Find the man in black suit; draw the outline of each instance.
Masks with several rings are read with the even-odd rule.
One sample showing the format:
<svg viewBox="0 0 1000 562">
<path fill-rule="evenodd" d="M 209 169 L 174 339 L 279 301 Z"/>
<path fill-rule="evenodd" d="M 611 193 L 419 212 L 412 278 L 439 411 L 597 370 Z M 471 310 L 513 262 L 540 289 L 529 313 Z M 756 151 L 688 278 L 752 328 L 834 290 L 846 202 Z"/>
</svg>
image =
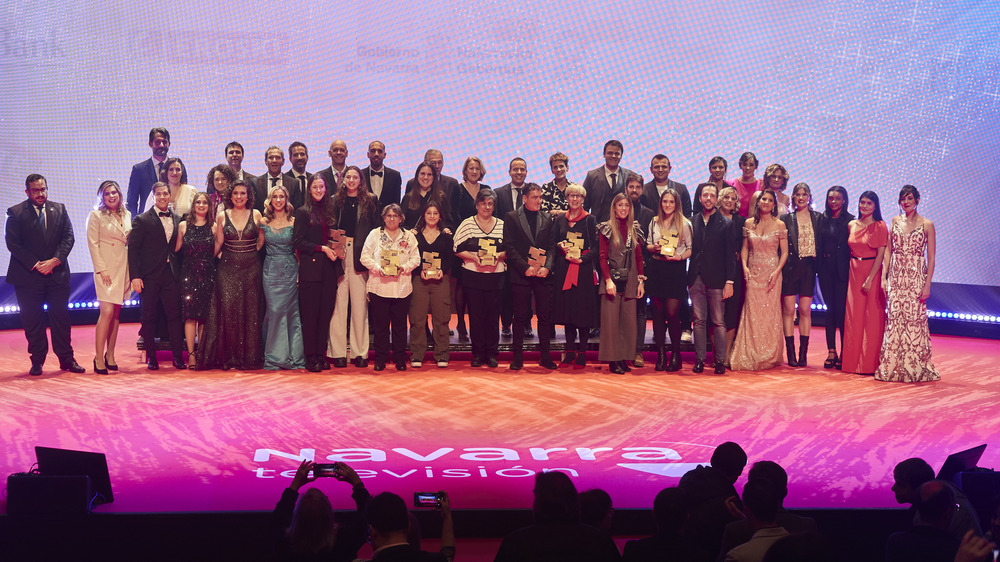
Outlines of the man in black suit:
<svg viewBox="0 0 1000 562">
<path fill-rule="evenodd" d="M 225 146 L 225 155 L 227 163 L 234 172 L 237 180 L 242 180 L 246 182 L 250 185 L 253 185 L 256 178 L 254 175 L 242 169 L 242 163 L 244 159 L 244 147 L 237 141 L 232 141 Z"/>
<path fill-rule="evenodd" d="M 306 171 L 306 167 L 309 159 L 308 150 L 305 144 L 296 140 L 289 147 L 289 158 L 292 168 L 289 172 L 283 175 L 283 185 L 289 191 L 290 201 L 295 208 L 303 206 L 305 201 L 305 194 L 313 174 Z"/>
<path fill-rule="evenodd" d="M 716 211 L 717 196 L 715 183 L 703 183 L 698 186 L 701 194 L 702 213 L 693 217 L 693 246 L 688 268 L 689 293 L 694 313 L 694 340 L 696 359 L 693 371 L 699 373 L 704 370 L 707 348 L 707 322 L 711 321 L 714 335 L 713 342 L 716 374 L 724 374 L 726 359 L 726 330 L 723 300 L 732 297 L 736 271 L 734 240 L 731 221 Z"/>
<path fill-rule="evenodd" d="M 169 150 L 171 141 L 169 132 L 164 127 L 155 127 L 149 131 L 149 146 L 153 152 L 151 158 L 135 164 L 132 169 L 127 190 L 126 207 L 134 217 L 143 212 L 145 203 L 151 190 L 151 186 L 159 181 L 161 169 Z"/>
<path fill-rule="evenodd" d="M 333 141 L 329 147 L 328 154 L 331 159 L 331 166 L 318 173 L 323 177 L 326 188 L 331 197 L 333 197 L 342 181 L 347 166 L 346 159 L 348 156 L 348 148 L 345 141 L 339 139 Z"/>
<path fill-rule="evenodd" d="M 174 251 L 180 218 L 169 209 L 170 191 L 166 183 L 158 182 L 153 185 L 154 207 L 134 218 L 128 241 L 128 256 L 132 290 L 142 295 L 140 332 L 147 350 L 147 365 L 150 370 L 159 369 L 155 347 L 157 324 L 158 304 L 162 304 L 167 323 L 169 336 L 174 359 L 172 364 L 179 369 L 188 368 L 183 359 L 184 339 L 180 308 L 179 264 Z"/>
<path fill-rule="evenodd" d="M 286 175 L 282 173 L 282 169 L 285 163 L 285 158 L 283 150 L 279 146 L 271 145 L 265 152 L 265 163 L 268 171 L 255 179 L 255 187 L 254 208 L 263 214 L 265 202 L 271 189 L 279 185 L 283 186 L 291 193 L 292 189 L 289 183 L 286 183 Z"/>
<path fill-rule="evenodd" d="M 634 218 L 638 223 L 644 240 L 648 240 L 650 223 L 657 214 L 652 210 L 639 203 L 643 192 L 643 177 L 633 173 L 626 177 L 626 194 L 632 203 L 634 212 Z M 648 297 L 644 296 L 638 300 L 636 306 L 636 318 L 637 322 L 636 355 L 632 365 L 640 368 L 644 366 L 644 360 L 642 356 L 646 330 Z M 642 250 L 646 254 L 645 244 L 642 244 Z"/>
<path fill-rule="evenodd" d="M 443 174 L 444 159 L 441 151 L 437 149 L 428 149 L 425 153 L 424 160 L 432 165 L 438 171 L 439 179 L 439 184 L 444 194 L 444 199 L 450 201 L 459 184 L 458 180 L 452 177 Z M 404 190 L 408 193 L 416 184 L 416 179 L 409 179 Z"/>
<path fill-rule="evenodd" d="M 672 167 L 668 157 L 662 154 L 658 154 L 652 157 L 650 169 L 653 179 L 644 185 L 641 197 L 642 204 L 657 213 L 660 195 L 668 188 L 674 189 L 680 197 L 683 215 L 690 219 L 692 215 L 692 200 L 686 185 L 668 179 Z"/>
<path fill-rule="evenodd" d="M 391 203 L 399 204 L 401 199 L 401 174 L 397 171 L 383 165 L 386 154 L 385 144 L 380 141 L 376 140 L 369 143 L 367 156 L 371 164 L 362 170 L 362 176 L 367 180 L 367 184 L 377 201 L 377 216 L 381 217 L 381 212 L 384 207 Z"/>
<path fill-rule="evenodd" d="M 609 221 L 611 204 L 615 194 L 624 193 L 626 180 L 631 171 L 619 166 L 623 153 L 623 144 L 617 140 L 609 140 L 604 146 L 605 165 L 588 172 L 583 184 L 587 194 L 584 204 L 585 209 L 593 215 L 598 223 Z"/>
<path fill-rule="evenodd" d="M 383 492 L 371 498 L 365 508 L 364 516 L 368 526 L 370 541 L 373 548 L 372 562 L 445 562 L 448 558 L 444 553 L 449 553 L 453 559 L 455 546 L 454 526 L 450 506 L 450 501 L 446 492 L 441 492 L 440 507 L 442 521 L 440 553 L 431 553 L 420 550 L 408 543 L 410 520 L 405 501 L 399 496 L 390 492 Z"/>
<path fill-rule="evenodd" d="M 493 215 L 503 220 L 509 212 L 519 209 L 522 205 L 522 196 L 525 188 L 537 184 L 531 183 L 525 183 L 527 172 L 526 160 L 516 156 L 509 164 L 509 175 L 512 181 L 495 190 L 496 202 Z M 513 303 L 510 280 L 510 273 L 509 268 L 505 273 L 507 281 L 504 285 L 501 298 L 501 336 L 506 337 L 511 337 L 511 327 L 513 316 Z M 526 320 L 525 337 L 533 337 L 530 328 L 531 315 Z"/>
<path fill-rule="evenodd" d="M 5 281 L 14 287 L 31 359 L 30 376 L 42 375 L 42 367 L 48 352 L 48 342 L 45 331 L 44 305 L 48 303 L 48 314 L 53 349 L 60 362 L 60 369 L 82 374 L 85 370 L 76 362 L 71 344 L 71 326 L 68 309 L 70 271 L 66 260 L 75 242 L 72 225 L 63 204 L 47 201 L 47 180 L 39 174 L 29 174 L 24 182 L 27 200 L 8 209 L 5 233 L 6 244 L 11 256 Z"/>
<path fill-rule="evenodd" d="M 537 329 L 540 353 L 539 366 L 548 369 L 555 369 L 557 365 L 550 359 L 550 342 L 552 317 L 551 304 L 552 298 L 550 272 L 553 266 L 555 255 L 555 226 L 550 214 L 540 211 L 542 196 L 541 186 L 533 185 L 525 188 L 522 194 L 522 208 L 508 212 L 504 219 L 504 248 L 507 253 L 507 263 L 510 273 L 513 302 L 513 359 L 510 365 L 510 370 L 520 370 L 523 366 L 523 351 L 524 329 L 531 314 L 531 301 L 534 296 L 538 324 Z M 544 252 L 544 257 L 538 254 L 539 250 Z"/>
</svg>

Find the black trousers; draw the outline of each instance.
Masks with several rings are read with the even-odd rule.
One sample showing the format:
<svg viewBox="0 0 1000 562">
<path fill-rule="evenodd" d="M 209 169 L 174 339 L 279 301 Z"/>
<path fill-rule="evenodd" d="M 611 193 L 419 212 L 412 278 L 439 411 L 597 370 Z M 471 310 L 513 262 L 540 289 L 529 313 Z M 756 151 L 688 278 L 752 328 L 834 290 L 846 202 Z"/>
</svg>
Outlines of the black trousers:
<svg viewBox="0 0 1000 562">
<path fill-rule="evenodd" d="M 511 283 L 513 303 L 513 350 L 516 356 L 522 354 L 524 335 L 524 329 L 530 320 L 532 309 L 532 298 L 534 298 L 535 312 L 537 319 L 537 336 L 539 340 L 539 348 L 542 353 L 542 359 L 547 358 L 550 350 L 550 339 L 552 327 L 552 305 L 551 282 L 550 278 L 528 278 L 529 284 Z"/>
<path fill-rule="evenodd" d="M 304 353 L 307 358 L 320 358 L 325 356 L 329 337 L 330 325 L 336 302 L 336 280 L 330 283 L 314 282 L 300 282 L 298 287 L 299 295 L 300 316 L 302 324 Z"/>
<path fill-rule="evenodd" d="M 500 300 L 500 287 L 493 289 L 487 289 L 471 286 L 466 283 L 465 288 L 469 310 L 469 332 L 473 356 L 485 360 L 498 355 Z"/>
<path fill-rule="evenodd" d="M 409 312 L 411 295 L 401 298 L 388 298 L 369 293 L 369 308 L 373 331 L 373 339 L 372 344 L 377 362 L 388 362 L 390 357 L 390 344 L 392 353 L 392 362 L 397 363 L 406 362 L 407 336 L 407 317 Z"/>
<path fill-rule="evenodd" d="M 818 278 L 823 299 L 827 309 L 825 319 L 825 328 L 826 340 L 828 349 L 836 349 L 836 329 L 840 330 L 841 349 L 843 347 L 848 281 L 839 279 L 834 273 L 824 271 Z"/>
<path fill-rule="evenodd" d="M 68 301 L 70 293 L 69 282 L 62 284 L 43 283 L 35 285 L 14 285 L 16 297 L 20 311 L 20 317 L 28 344 L 28 351 L 33 365 L 43 365 L 49 348 L 45 329 L 46 325 L 43 305 L 48 304 L 48 317 L 53 349 L 62 366 L 70 363 L 74 358 L 71 342 L 71 324 L 68 312 Z"/>
<path fill-rule="evenodd" d="M 162 312 L 166 319 L 169 338 L 174 357 L 179 359 L 184 350 L 184 337 L 180 306 L 180 284 L 167 274 L 158 278 L 144 278 L 141 296 L 141 321 L 140 334 L 146 344 L 148 355 L 150 348 L 155 355 L 155 350 L 152 346 L 155 342 L 159 321 L 159 306 L 162 305 Z"/>
</svg>

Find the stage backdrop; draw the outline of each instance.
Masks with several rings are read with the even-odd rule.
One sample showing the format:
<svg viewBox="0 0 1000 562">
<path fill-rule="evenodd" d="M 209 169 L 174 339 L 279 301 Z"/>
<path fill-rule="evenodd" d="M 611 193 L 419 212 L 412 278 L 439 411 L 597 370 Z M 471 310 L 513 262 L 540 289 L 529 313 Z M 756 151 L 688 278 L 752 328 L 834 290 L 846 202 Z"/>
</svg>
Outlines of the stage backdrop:
<svg viewBox="0 0 1000 562">
<path fill-rule="evenodd" d="M 707 176 L 707 161 L 716 154 L 728 158 L 732 177 L 742 151 L 755 151 L 763 165 L 780 162 L 791 172 L 791 184 L 806 181 L 820 194 L 836 183 L 847 187 L 855 213 L 857 195 L 869 188 L 879 193 L 886 218 L 898 212 L 895 200 L 902 184 L 913 183 L 922 190 L 921 211 L 938 226 L 938 282 L 998 286 L 1000 259 L 993 208 L 1000 174 L 1000 63 L 1000 5 L 989 2 L 930 2 L 922 0 L 794 2 L 754 1 L 697 3 L 548 1 L 498 2 L 234 2 L 123 2 L 65 0 L 10 4 L 0 13 L 0 171 L 3 208 L 23 200 L 23 177 L 37 171 L 49 177 L 50 199 L 68 204 L 79 241 L 69 263 L 76 272 L 92 270 L 85 238 L 85 219 L 102 179 L 116 179 L 125 187 L 132 163 L 148 158 L 147 133 L 152 126 L 167 126 L 172 136 L 170 155 L 183 158 L 193 184 L 204 190 L 206 170 L 223 160 L 223 146 L 236 138 L 247 148 L 245 168 L 262 174 L 265 147 L 303 141 L 310 147 L 310 171 L 329 166 L 328 145 L 339 137 L 350 145 L 349 163 L 364 166 L 367 142 L 380 138 L 388 148 L 387 164 L 411 177 L 425 149 L 436 146 L 445 153 L 446 173 L 457 176 L 465 156 L 481 156 L 488 171 L 484 181 L 496 187 L 507 181 L 507 162 L 514 156 L 526 157 L 532 182 L 549 180 L 547 157 L 557 150 L 570 155 L 570 178 L 582 182 L 587 170 L 600 165 L 603 142 L 616 137 L 625 143 L 624 166 L 647 175 L 651 155 L 662 151 L 673 160 L 672 178 L 692 187 Z M 10 254 L 1 252 L 0 267 L 5 272 Z"/>
</svg>

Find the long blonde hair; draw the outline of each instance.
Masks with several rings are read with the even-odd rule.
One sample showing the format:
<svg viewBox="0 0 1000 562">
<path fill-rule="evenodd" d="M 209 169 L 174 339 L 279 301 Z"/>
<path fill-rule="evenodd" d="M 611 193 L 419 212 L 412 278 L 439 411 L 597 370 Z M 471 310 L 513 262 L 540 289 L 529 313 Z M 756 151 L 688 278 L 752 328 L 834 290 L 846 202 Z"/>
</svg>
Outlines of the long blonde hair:
<svg viewBox="0 0 1000 562">
<path fill-rule="evenodd" d="M 690 221 L 684 216 L 678 192 L 672 188 L 667 188 L 660 197 L 657 210 L 656 220 L 662 232 L 669 231 L 671 225 L 679 236 L 683 234 L 685 224 Z M 675 203 L 675 207 L 669 222 L 665 222 L 667 218 L 663 211 L 663 198 L 668 195 L 672 196 Z"/>
<path fill-rule="evenodd" d="M 623 193 L 619 193 L 614 198 L 612 202 L 609 222 L 611 227 L 612 243 L 616 245 L 623 244 L 620 231 L 617 224 L 618 220 L 615 210 L 618 202 L 623 200 L 629 203 L 629 212 L 626 219 L 630 236 L 633 242 L 641 239 L 641 234 L 636 227 L 634 216 L 634 207 L 631 201 L 627 195 Z"/>
</svg>

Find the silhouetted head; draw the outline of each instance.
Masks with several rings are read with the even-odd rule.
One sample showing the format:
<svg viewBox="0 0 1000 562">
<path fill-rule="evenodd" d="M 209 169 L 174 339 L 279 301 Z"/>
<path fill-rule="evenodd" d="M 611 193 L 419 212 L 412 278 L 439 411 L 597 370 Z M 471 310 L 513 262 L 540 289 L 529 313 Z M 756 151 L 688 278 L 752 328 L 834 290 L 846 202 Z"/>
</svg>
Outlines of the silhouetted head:
<svg viewBox="0 0 1000 562">
<path fill-rule="evenodd" d="M 564 472 L 553 471 L 537 473 L 535 477 L 533 512 L 536 523 L 561 522 L 578 522 L 580 518 L 579 498 L 575 486 L 569 477 Z"/>
<path fill-rule="evenodd" d="M 716 448 L 711 458 L 711 466 L 725 474 L 730 481 L 735 483 L 740 476 L 747 463 L 748 458 L 746 452 L 737 444 L 733 442 L 725 442 Z"/>
</svg>

